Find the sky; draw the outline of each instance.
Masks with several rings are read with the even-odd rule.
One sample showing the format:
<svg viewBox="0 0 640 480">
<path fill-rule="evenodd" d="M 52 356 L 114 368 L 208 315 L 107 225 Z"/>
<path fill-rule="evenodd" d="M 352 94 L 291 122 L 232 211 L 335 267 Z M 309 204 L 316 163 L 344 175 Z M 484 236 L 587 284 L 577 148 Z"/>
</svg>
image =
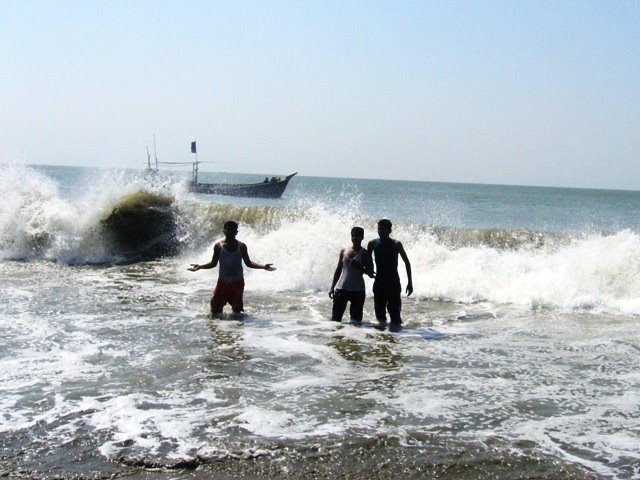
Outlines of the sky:
<svg viewBox="0 0 640 480">
<path fill-rule="evenodd" d="M 319 176 L 640 190 L 640 1 L 485 0 L 463 1 L 213 1 L 128 1 L 0 0 L 0 163 L 145 168 L 147 146 L 153 154 L 154 134 L 159 161 L 191 161 L 190 143 L 197 140 L 199 160 L 215 162 L 201 168 L 213 171 L 283 175 L 296 171 L 305 176 Z"/>
</svg>

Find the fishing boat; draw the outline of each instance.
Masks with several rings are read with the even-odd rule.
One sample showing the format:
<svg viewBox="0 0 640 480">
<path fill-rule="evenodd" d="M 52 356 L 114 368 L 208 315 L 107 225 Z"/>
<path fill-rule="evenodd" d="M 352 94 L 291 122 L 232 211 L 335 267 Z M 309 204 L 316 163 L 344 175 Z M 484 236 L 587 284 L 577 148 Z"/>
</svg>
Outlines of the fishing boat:
<svg viewBox="0 0 640 480">
<path fill-rule="evenodd" d="M 264 182 L 235 184 L 229 183 L 199 183 L 197 177 L 197 173 L 194 174 L 194 178 L 190 183 L 189 188 L 191 192 L 205 194 L 212 194 L 245 197 L 268 198 L 281 198 L 289 182 L 298 172 L 295 172 L 282 179 L 278 177 L 265 178 Z"/>
<path fill-rule="evenodd" d="M 191 192 L 203 194 L 211 194 L 244 197 L 267 198 L 281 198 L 289 182 L 298 172 L 291 174 L 282 179 L 278 177 L 265 178 L 264 181 L 257 183 L 244 183 L 240 184 L 222 183 L 200 183 L 198 180 L 198 167 L 201 162 L 198 162 L 196 141 L 191 142 L 191 151 L 195 156 L 195 160 L 193 163 L 193 175 L 189 187 Z"/>
<path fill-rule="evenodd" d="M 192 168 L 192 178 L 189 184 L 189 191 L 194 193 L 232 196 L 241 197 L 268 198 L 281 198 L 289 182 L 298 172 L 293 173 L 283 178 L 279 177 L 266 177 L 262 182 L 250 183 L 201 183 L 198 179 L 199 165 L 204 162 L 198 160 L 196 142 L 191 142 L 191 153 L 195 154 L 195 160 L 191 162 Z M 185 162 L 158 162 L 156 157 L 156 171 L 159 164 L 176 166 L 189 164 Z M 149 169 L 151 169 L 151 162 L 149 152 L 147 151 Z M 154 149 L 155 147 L 155 136 L 154 138 Z"/>
</svg>

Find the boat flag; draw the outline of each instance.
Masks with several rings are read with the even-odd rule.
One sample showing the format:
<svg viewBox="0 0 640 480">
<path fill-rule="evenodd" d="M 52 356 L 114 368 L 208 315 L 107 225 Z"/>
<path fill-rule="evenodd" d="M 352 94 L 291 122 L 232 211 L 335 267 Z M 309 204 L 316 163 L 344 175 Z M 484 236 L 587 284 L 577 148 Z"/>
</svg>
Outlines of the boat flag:
<svg viewBox="0 0 640 480">
<path fill-rule="evenodd" d="M 197 153 L 196 142 L 194 141 L 192 142 L 191 143 L 191 153 Z"/>
</svg>

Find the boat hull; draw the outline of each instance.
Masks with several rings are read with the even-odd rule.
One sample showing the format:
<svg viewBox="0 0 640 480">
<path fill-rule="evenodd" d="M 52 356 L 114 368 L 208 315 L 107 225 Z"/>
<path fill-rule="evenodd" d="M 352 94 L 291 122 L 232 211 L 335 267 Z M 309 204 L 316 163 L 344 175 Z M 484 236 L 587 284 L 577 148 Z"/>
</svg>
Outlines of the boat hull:
<svg viewBox="0 0 640 480">
<path fill-rule="evenodd" d="M 291 178 L 297 174 L 297 172 L 286 177 L 282 180 L 273 182 L 265 182 L 245 184 L 221 184 L 199 183 L 191 183 L 189 188 L 191 192 L 203 194 L 210 194 L 243 197 L 268 198 L 281 198 Z"/>
</svg>

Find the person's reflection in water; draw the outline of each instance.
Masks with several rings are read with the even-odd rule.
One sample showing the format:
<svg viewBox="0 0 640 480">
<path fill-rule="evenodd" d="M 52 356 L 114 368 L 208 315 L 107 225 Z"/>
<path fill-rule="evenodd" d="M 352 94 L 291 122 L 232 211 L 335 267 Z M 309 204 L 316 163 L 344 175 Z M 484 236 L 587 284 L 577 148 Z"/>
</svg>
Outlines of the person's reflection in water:
<svg viewBox="0 0 640 480">
<path fill-rule="evenodd" d="M 242 324 L 236 321 L 220 322 L 210 319 L 207 323 L 211 333 L 211 341 L 208 348 L 209 353 L 204 366 L 212 378 L 220 379 L 224 378 L 237 377 L 244 370 L 244 363 L 252 359 L 244 350 L 242 340 Z"/>
</svg>

